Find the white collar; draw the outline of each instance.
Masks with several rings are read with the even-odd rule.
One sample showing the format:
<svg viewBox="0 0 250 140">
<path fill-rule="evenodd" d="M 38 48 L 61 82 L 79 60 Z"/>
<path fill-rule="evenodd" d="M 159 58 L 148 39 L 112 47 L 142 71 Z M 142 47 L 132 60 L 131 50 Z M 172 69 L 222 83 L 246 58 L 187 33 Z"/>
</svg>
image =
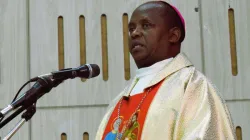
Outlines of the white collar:
<svg viewBox="0 0 250 140">
<path fill-rule="evenodd" d="M 147 75 L 148 75 L 159 72 L 161 70 L 165 67 L 163 66 L 167 66 L 165 65 L 167 64 L 174 58 L 170 58 L 163 60 L 156 63 L 148 67 L 141 68 L 136 70 L 136 78 L 141 78 Z"/>
</svg>

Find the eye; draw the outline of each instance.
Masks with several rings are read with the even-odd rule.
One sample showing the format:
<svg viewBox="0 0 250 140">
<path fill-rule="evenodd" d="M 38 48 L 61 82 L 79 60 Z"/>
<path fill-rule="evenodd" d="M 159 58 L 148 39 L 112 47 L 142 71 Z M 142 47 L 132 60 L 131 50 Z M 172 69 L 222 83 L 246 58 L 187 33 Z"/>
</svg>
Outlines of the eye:
<svg viewBox="0 0 250 140">
<path fill-rule="evenodd" d="M 149 23 L 143 23 L 142 27 L 145 29 L 152 27 L 151 26 L 151 24 Z"/>
<path fill-rule="evenodd" d="M 129 27 L 129 31 L 130 33 L 134 31 L 136 29 L 133 27 Z"/>
</svg>

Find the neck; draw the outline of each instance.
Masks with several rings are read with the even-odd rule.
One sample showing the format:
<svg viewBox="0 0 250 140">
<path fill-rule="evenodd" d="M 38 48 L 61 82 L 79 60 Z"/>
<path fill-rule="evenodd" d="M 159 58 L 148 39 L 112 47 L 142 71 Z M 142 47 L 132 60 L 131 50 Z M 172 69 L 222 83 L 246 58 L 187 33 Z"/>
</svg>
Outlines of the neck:
<svg viewBox="0 0 250 140">
<path fill-rule="evenodd" d="M 173 58 L 179 54 L 180 52 L 180 46 L 171 46 L 173 47 L 169 47 L 169 51 L 166 51 L 168 52 L 164 54 L 166 55 L 157 55 L 151 56 L 147 59 L 149 60 L 143 60 L 144 62 L 145 63 L 141 62 L 137 62 L 136 64 L 138 68 L 141 68 L 148 67 L 154 64 L 163 60 L 170 59 L 168 58 Z"/>
<path fill-rule="evenodd" d="M 149 67 L 153 65 L 158 62 L 171 58 L 172 58 L 172 56 L 168 56 L 160 59 L 155 59 L 154 61 L 146 63 L 139 65 L 141 64 L 137 64 L 137 66 L 139 69 L 142 68 Z"/>
</svg>

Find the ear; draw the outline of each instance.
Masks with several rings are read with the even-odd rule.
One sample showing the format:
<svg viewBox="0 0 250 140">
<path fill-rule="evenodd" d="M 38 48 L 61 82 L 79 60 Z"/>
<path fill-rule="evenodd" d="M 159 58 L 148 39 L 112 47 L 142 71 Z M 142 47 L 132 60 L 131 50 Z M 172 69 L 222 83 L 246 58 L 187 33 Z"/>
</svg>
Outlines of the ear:
<svg viewBox="0 0 250 140">
<path fill-rule="evenodd" d="M 174 43 L 174 44 L 179 42 L 179 41 L 181 37 L 181 32 L 180 28 L 176 27 L 172 28 L 169 30 L 169 41 L 170 43 Z"/>
</svg>

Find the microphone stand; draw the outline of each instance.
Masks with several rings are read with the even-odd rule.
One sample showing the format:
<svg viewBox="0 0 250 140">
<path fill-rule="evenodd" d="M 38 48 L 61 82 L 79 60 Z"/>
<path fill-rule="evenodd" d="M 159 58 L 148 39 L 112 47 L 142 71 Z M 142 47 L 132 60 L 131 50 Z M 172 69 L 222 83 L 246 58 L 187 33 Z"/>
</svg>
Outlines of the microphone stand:
<svg viewBox="0 0 250 140">
<path fill-rule="evenodd" d="M 39 82 L 39 85 L 37 89 L 38 90 L 28 90 L 31 92 L 26 92 L 25 96 L 19 100 L 18 98 L 17 101 L 13 103 L 17 103 L 18 104 L 22 107 L 20 107 L 12 114 L 6 119 L 1 122 L 0 120 L 0 129 L 8 123 L 14 118 L 26 109 L 26 112 L 22 114 L 21 118 L 22 118 L 3 140 L 9 140 L 21 127 L 25 122 L 26 121 L 30 120 L 35 113 L 36 111 L 36 103 L 38 99 L 46 93 L 48 93 L 52 88 L 57 86 L 65 80 L 66 79 L 63 79 L 51 80 L 45 77 L 42 77 L 37 80 L 37 84 L 34 85 L 38 85 Z M 3 114 L 0 118 L 3 119 Z M 9 112 L 8 110 L 7 114 Z"/>
<path fill-rule="evenodd" d="M 6 119 L 1 122 L 0 125 L 0 129 L 8 123 L 22 112 L 27 108 L 25 107 L 21 106 L 23 107 L 21 107 L 12 114 Z"/>
<path fill-rule="evenodd" d="M 8 140 L 22 127 L 25 122 L 26 120 L 26 122 L 29 121 L 36 112 L 36 104 L 34 104 L 30 106 L 26 111 L 26 112 L 23 113 L 21 117 L 22 118 L 16 125 L 3 140 Z M 18 112 L 18 111 L 19 110 L 15 111 Z"/>
</svg>

